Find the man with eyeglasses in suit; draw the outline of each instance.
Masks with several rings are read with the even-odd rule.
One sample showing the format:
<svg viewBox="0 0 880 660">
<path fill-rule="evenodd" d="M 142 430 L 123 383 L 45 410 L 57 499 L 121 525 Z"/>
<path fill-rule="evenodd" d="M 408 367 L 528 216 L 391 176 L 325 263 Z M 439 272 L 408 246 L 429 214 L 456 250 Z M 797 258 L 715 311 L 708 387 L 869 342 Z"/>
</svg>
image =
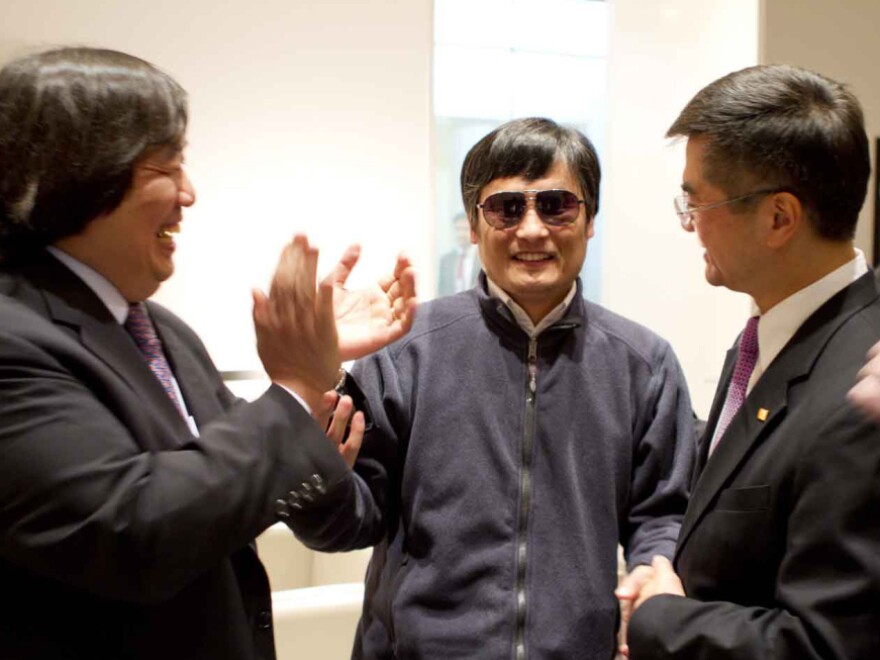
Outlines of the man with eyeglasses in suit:
<svg viewBox="0 0 880 660">
<path fill-rule="evenodd" d="M 187 93 L 169 76 L 144 60 L 121 52 L 94 48 L 64 48 L 20 57 L 0 70 L 0 563 L 0 657 L 19 660 L 67 659 L 270 660 L 275 657 L 270 586 L 252 540 L 275 521 L 287 520 L 301 537 L 315 533 L 358 491 L 342 456 L 310 413 L 320 413 L 325 392 L 340 380 L 339 360 L 360 357 L 405 332 L 412 318 L 415 284 L 405 259 L 398 261 L 396 275 L 361 293 L 335 290 L 358 257 L 352 249 L 316 291 L 317 250 L 299 235 L 284 250 L 269 295 L 255 293 L 254 314 L 258 353 L 272 385 L 252 403 L 234 398 L 196 334 L 177 315 L 147 299 L 174 273 L 175 241 L 196 193 L 184 167 Z M 301 493 L 309 496 L 308 516 L 291 522 L 290 501 Z M 328 435 L 337 442 L 352 405 L 345 398 Z M 355 414 L 350 442 L 356 444 L 366 420 Z M 334 292 L 345 311 L 334 319 Z"/>
<path fill-rule="evenodd" d="M 628 648 L 630 660 L 783 658 L 874 659 L 880 646 L 880 437 L 874 424 L 853 407 L 846 397 L 869 348 L 880 336 L 880 289 L 853 238 L 869 175 L 869 150 L 860 103 L 846 87 L 817 73 L 782 65 L 752 67 L 725 76 L 696 93 L 669 130 L 668 137 L 687 137 L 686 163 L 677 211 L 685 230 L 696 233 L 703 247 L 707 282 L 752 296 L 754 315 L 729 353 L 698 453 L 696 479 L 673 562 L 657 557 L 651 580 L 643 587 L 629 625 Z"/>
<path fill-rule="evenodd" d="M 584 299 L 579 278 L 598 208 L 599 166 L 594 147 L 584 135 L 546 119 L 520 119 L 505 124 L 479 141 L 465 158 L 461 178 L 463 200 L 484 272 L 475 288 L 422 305 L 410 337 L 355 365 L 353 372 L 368 397 L 374 420 L 354 468 L 365 487 L 359 535 L 319 547 L 337 549 L 375 544 L 366 582 L 366 595 L 353 658 L 478 658 L 485 660 L 583 658 L 608 660 L 616 649 L 618 543 L 623 544 L 629 569 L 623 588 L 635 595 L 653 554 L 671 555 L 685 504 L 695 442 L 690 402 L 682 373 L 670 346 L 650 331 Z"/>
</svg>

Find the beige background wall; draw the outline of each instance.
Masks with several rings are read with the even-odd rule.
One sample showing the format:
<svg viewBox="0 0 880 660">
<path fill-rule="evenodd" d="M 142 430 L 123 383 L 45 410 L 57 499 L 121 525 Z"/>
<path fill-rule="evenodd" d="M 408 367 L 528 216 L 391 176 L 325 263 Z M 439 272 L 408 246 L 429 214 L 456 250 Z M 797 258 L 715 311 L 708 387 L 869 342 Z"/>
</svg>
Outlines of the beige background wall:
<svg viewBox="0 0 880 660">
<path fill-rule="evenodd" d="M 606 224 L 604 302 L 613 309 L 642 322 L 670 340 L 684 366 L 697 413 L 706 416 L 725 352 L 744 322 L 750 304 L 745 296 L 709 287 L 703 279 L 702 254 L 695 237 L 680 230 L 672 210 L 672 198 L 678 188 L 683 161 L 683 145 L 671 144 L 661 138 L 679 111 L 698 89 L 725 73 L 757 63 L 788 63 L 809 68 L 849 84 L 863 104 L 870 141 L 880 132 L 880 78 L 877 73 L 880 51 L 875 27 L 880 24 L 880 2 L 874 0 L 669 0 L 658 2 L 615 0 L 610 73 L 609 145 L 605 168 L 607 182 L 605 202 Z M 872 187 L 857 230 L 857 245 L 871 258 L 873 212 Z"/>
<path fill-rule="evenodd" d="M 702 86 L 730 71 L 757 63 L 758 0 L 679 0 L 663 2 L 615 0 L 613 13 L 610 70 L 610 97 L 605 198 L 605 226 L 603 301 L 611 308 L 654 329 L 671 342 L 685 370 L 697 414 L 706 417 L 726 351 L 747 316 L 748 304 L 746 297 L 710 287 L 704 281 L 702 251 L 694 235 L 683 231 L 673 210 L 673 197 L 679 193 L 684 159 L 684 144 L 673 144 L 663 136 L 684 105 Z"/>
<path fill-rule="evenodd" d="M 431 124 L 430 69 L 433 42 L 431 0 L 260 0 L 155 0 L 145 3 L 128 0 L 4 0 L 0 34 L 0 59 L 55 45 L 76 44 L 112 47 L 144 57 L 172 74 L 191 93 L 188 167 L 199 197 L 196 205 L 185 213 L 177 260 L 177 273 L 156 296 L 188 320 L 202 336 L 221 369 L 251 369 L 257 366 L 250 315 L 250 288 L 266 284 L 282 245 L 294 232 L 307 230 L 329 266 L 350 240 L 364 244 L 360 277 L 378 276 L 403 248 L 419 263 L 430 264 L 432 243 L 429 141 Z"/>
<path fill-rule="evenodd" d="M 762 63 L 787 63 L 808 68 L 848 84 L 862 103 L 873 152 L 875 139 L 880 133 L 880 75 L 877 68 L 880 63 L 880 39 L 876 36 L 880 22 L 880 0 L 846 0 L 838 3 L 825 0 L 762 0 L 762 17 L 760 39 L 760 59 Z M 868 200 L 861 214 L 856 239 L 870 261 L 873 236 L 873 222 L 874 202 L 871 196 L 873 185 L 872 179 Z"/>
<path fill-rule="evenodd" d="M 168 70 L 191 92 L 190 169 L 200 200 L 185 215 L 176 275 L 157 296 L 196 327 L 222 369 L 251 369 L 257 366 L 250 320 L 250 287 L 265 285 L 282 242 L 296 230 L 306 230 L 322 249 L 326 267 L 351 239 L 365 244 L 358 282 L 378 276 L 400 248 L 409 251 L 419 269 L 423 292 L 433 292 L 433 223 L 431 194 L 431 105 L 432 3 L 428 0 L 266 0 L 257 4 L 240 0 L 155 0 L 147 4 L 124 0 L 5 0 L 0 28 L 0 59 L 57 44 L 103 45 L 133 52 Z M 726 72 L 762 61 L 792 61 L 851 82 L 867 107 L 870 132 L 880 129 L 880 87 L 873 80 L 880 49 L 872 28 L 880 22 L 880 4 L 874 0 L 665 0 L 613 0 L 604 217 L 605 242 L 604 303 L 655 329 L 671 341 L 688 375 L 697 412 L 706 415 L 724 354 L 749 308 L 744 297 L 708 287 L 703 280 L 701 251 L 694 237 L 681 231 L 671 207 L 683 164 L 683 146 L 671 144 L 662 137 L 679 110 L 700 87 Z M 870 239 L 867 223 L 858 234 L 866 247 Z"/>
</svg>

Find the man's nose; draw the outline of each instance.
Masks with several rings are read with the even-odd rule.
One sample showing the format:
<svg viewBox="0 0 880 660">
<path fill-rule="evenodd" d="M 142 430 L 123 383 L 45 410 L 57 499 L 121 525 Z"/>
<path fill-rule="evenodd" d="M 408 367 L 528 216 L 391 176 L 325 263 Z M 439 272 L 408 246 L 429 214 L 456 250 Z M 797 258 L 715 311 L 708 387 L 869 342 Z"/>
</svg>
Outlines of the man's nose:
<svg viewBox="0 0 880 660">
<path fill-rule="evenodd" d="M 182 173 L 182 179 L 179 191 L 179 202 L 180 206 L 187 207 L 192 206 L 196 200 L 196 194 L 193 184 L 185 170 Z"/>
<path fill-rule="evenodd" d="M 517 227 L 517 235 L 525 237 L 541 237 L 547 234 L 547 228 L 537 212 L 534 200 L 527 200 L 527 207 L 523 217 Z"/>
</svg>

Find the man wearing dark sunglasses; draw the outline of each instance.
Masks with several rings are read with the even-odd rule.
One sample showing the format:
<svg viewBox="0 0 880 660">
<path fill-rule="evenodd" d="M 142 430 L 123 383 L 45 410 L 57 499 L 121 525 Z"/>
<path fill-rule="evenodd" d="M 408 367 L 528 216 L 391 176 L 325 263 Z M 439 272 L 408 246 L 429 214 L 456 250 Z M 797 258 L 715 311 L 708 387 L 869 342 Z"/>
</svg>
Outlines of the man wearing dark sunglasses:
<svg viewBox="0 0 880 660">
<path fill-rule="evenodd" d="M 619 609 L 615 597 L 618 541 L 623 544 L 631 573 L 625 584 L 635 593 L 653 554 L 671 555 L 685 506 L 694 442 L 691 408 L 682 373 L 669 345 L 649 331 L 583 299 L 579 277 L 598 208 L 600 168 L 594 148 L 584 135 L 543 118 L 508 122 L 479 141 L 466 156 L 461 178 L 464 205 L 484 270 L 476 288 L 423 305 L 409 340 L 398 342 L 352 370 L 368 395 L 374 420 L 354 469 L 368 488 L 355 523 L 341 516 L 336 525 L 358 533 L 326 544 L 333 549 L 376 544 L 366 581 L 366 598 L 354 651 L 354 658 L 478 658 L 482 660 L 612 657 Z"/>
<path fill-rule="evenodd" d="M 687 138 L 686 162 L 677 213 L 685 230 L 697 233 L 704 251 L 706 281 L 748 294 L 754 301 L 753 315 L 728 355 L 697 458 L 696 480 L 673 563 L 657 557 L 652 578 L 644 587 L 628 629 L 630 660 L 711 658 L 716 660 L 829 658 L 855 660 L 876 659 L 880 650 L 880 436 L 875 425 L 846 400 L 868 351 L 880 336 L 880 286 L 852 241 L 870 173 L 869 148 L 860 103 L 845 86 L 815 73 L 787 66 L 758 66 L 731 73 L 700 90 L 674 122 L 667 136 Z"/>
</svg>

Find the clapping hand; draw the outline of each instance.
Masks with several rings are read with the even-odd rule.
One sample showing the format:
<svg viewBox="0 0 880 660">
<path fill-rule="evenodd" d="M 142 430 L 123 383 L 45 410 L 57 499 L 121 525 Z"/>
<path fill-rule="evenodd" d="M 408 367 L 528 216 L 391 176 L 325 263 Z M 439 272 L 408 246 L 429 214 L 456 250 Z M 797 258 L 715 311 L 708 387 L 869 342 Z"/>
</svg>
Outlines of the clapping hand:
<svg viewBox="0 0 880 660">
<path fill-rule="evenodd" d="M 360 246 L 354 245 L 347 249 L 343 256 L 327 277 L 323 280 L 322 285 L 332 287 L 334 312 L 339 339 L 339 352 L 342 360 L 354 360 L 376 351 L 404 335 L 412 326 L 417 305 L 414 271 L 407 256 L 399 255 L 392 273 L 366 288 L 352 291 L 345 288 L 345 283 L 360 255 Z"/>
<path fill-rule="evenodd" d="M 269 296 L 258 290 L 253 291 L 253 317 L 257 340 L 258 353 L 265 370 L 271 380 L 297 393 L 313 409 L 319 404 L 323 393 L 332 388 L 338 377 L 340 362 L 336 325 L 333 316 L 333 285 L 326 280 L 316 287 L 318 249 L 311 246 L 304 235 L 297 235 L 283 250 L 272 281 Z"/>
</svg>

